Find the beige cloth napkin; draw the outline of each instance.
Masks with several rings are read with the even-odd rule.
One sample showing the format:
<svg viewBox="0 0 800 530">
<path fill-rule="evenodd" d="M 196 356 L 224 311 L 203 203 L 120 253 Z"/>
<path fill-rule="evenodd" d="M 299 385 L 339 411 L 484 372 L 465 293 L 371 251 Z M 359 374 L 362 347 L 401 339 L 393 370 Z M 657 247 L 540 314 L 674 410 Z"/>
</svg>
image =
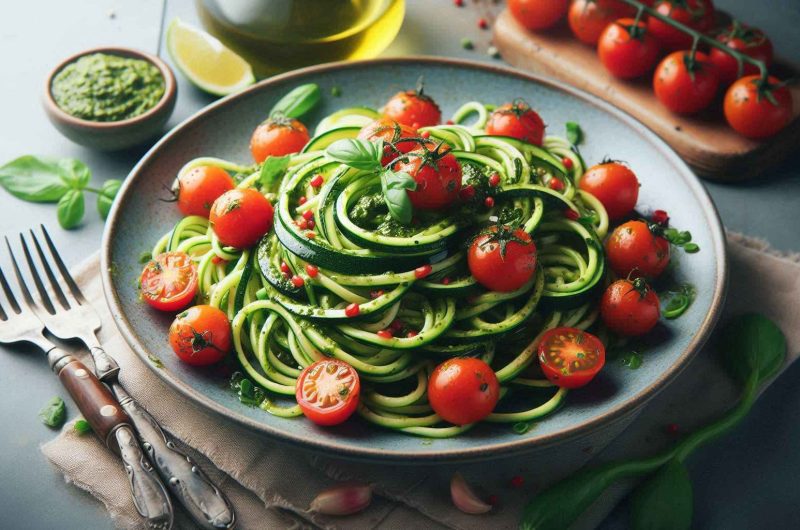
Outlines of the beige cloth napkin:
<svg viewBox="0 0 800 530">
<path fill-rule="evenodd" d="M 76 270 L 76 280 L 103 317 L 101 340 L 121 365 L 121 379 L 131 394 L 155 416 L 165 428 L 196 450 L 191 453 L 230 498 L 235 507 L 240 529 L 314 527 L 330 528 L 515 528 L 524 502 L 532 493 L 590 460 L 594 463 L 621 457 L 650 454 L 675 438 L 664 432 L 664 425 L 675 422 L 687 431 L 719 414 L 735 401 L 738 391 L 717 364 L 712 346 L 694 359 L 694 366 L 656 397 L 630 427 L 605 449 L 588 446 L 580 452 L 583 456 L 564 465 L 531 468 L 522 457 L 487 464 L 447 465 L 428 467 L 369 465 L 314 456 L 259 436 L 206 413 L 169 388 L 130 350 L 118 332 L 105 304 L 98 272 L 99 260 L 95 255 Z M 729 233 L 730 287 L 725 313 L 729 315 L 747 311 L 761 311 L 776 321 L 788 337 L 790 363 L 800 355 L 800 256 L 781 255 L 770 251 L 764 242 Z M 116 458 L 94 436 L 77 436 L 69 423 L 55 439 L 41 447 L 45 455 L 65 476 L 66 480 L 85 490 L 103 502 L 118 528 L 144 528 L 129 497 L 125 476 Z M 366 512 L 340 519 L 307 512 L 307 507 L 317 492 L 339 480 L 362 479 L 376 484 L 376 499 Z M 454 509 L 449 498 L 449 478 L 456 469 L 502 499 L 498 509 L 490 515 L 468 516 Z M 631 486 L 622 484 L 605 494 L 580 521 L 579 528 L 593 528 L 599 524 Z M 526 480 L 526 488 L 514 490 L 507 485 L 510 477 L 520 473 Z M 176 527 L 191 528 L 189 519 L 177 512 Z M 756 280 L 761 288 L 756 291 L 749 288 Z"/>
</svg>

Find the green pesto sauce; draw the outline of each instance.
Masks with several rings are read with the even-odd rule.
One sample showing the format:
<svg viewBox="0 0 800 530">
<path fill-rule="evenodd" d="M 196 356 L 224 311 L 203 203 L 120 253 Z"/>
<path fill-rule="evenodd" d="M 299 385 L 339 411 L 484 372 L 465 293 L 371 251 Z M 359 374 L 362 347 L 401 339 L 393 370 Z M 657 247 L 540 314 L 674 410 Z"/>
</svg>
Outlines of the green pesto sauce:
<svg viewBox="0 0 800 530">
<path fill-rule="evenodd" d="M 370 194 L 366 194 L 360 197 L 350 209 L 349 214 L 350 219 L 360 227 L 373 231 L 380 235 L 390 237 L 410 237 L 441 220 L 441 213 L 416 211 L 415 223 L 408 225 L 402 224 L 389 215 L 382 191 Z"/>
<path fill-rule="evenodd" d="M 148 61 L 100 53 L 95 53 L 81 57 L 63 68 L 52 81 L 51 92 L 58 106 L 70 115 L 86 120 L 102 122 L 120 121 L 138 116 L 153 108 L 162 97 L 165 91 L 165 81 L 159 69 Z"/>
</svg>

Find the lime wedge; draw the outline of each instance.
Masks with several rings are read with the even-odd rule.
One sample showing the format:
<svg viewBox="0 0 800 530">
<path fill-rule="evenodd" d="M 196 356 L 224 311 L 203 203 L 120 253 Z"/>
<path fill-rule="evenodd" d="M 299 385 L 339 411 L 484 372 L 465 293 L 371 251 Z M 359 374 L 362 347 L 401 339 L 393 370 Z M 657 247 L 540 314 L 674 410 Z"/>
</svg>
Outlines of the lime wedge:
<svg viewBox="0 0 800 530">
<path fill-rule="evenodd" d="M 255 79 L 251 66 L 242 58 L 224 45 L 218 39 L 203 31 L 176 18 L 169 25 L 166 36 L 167 48 L 172 59 L 183 74 L 195 85 L 205 91 L 215 95 L 224 96 L 238 91 L 254 83 Z"/>
</svg>

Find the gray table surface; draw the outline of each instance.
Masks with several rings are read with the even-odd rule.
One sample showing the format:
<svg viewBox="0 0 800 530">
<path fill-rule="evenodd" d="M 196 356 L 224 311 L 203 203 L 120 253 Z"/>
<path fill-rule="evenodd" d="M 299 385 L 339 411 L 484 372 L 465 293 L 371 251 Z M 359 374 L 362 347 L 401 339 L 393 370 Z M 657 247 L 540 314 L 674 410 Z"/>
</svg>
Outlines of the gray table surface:
<svg viewBox="0 0 800 530">
<path fill-rule="evenodd" d="M 165 22 L 176 16 L 188 21 L 197 21 L 191 0 L 74 0 L 70 1 L 40 0 L 5 5 L 0 33 L 0 163 L 24 154 L 80 158 L 93 169 L 93 183 L 98 185 L 108 178 L 124 178 L 143 151 L 103 154 L 72 144 L 49 125 L 40 105 L 45 75 L 62 57 L 98 45 L 123 45 L 165 55 L 160 37 Z M 800 434 L 800 386 L 793 384 L 800 375 L 800 366 L 793 367 L 765 394 L 745 423 L 732 434 L 702 450 L 690 459 L 689 466 L 695 486 L 696 528 L 782 528 L 799 512 L 796 482 L 800 469 L 800 454 L 796 449 Z M 26 347 L 0 347 L 0 514 L 16 528 L 110 528 L 112 524 L 101 504 L 65 482 L 38 450 L 40 445 L 55 436 L 37 418 L 38 409 L 55 394 L 67 397 L 39 354 Z M 756 182 L 743 185 L 706 184 L 728 228 L 764 238 L 779 250 L 800 251 L 796 218 L 800 205 L 800 151 L 775 171 Z M 449 0 L 409 0 L 406 19 L 400 35 L 384 55 L 426 54 L 492 60 L 485 53 L 490 33 L 476 29 L 477 7 L 458 11 Z M 57 228 L 54 206 L 23 203 L 0 190 L 0 235 L 12 236 L 41 222 L 48 225 L 68 264 L 76 264 L 99 249 L 103 225 L 90 201 L 83 226 L 70 232 Z M 763 0 L 757 3 L 744 0 L 717 0 L 716 5 L 766 30 L 783 56 L 800 63 L 800 3 L 795 0 Z M 212 100 L 179 78 L 179 102 L 169 126 L 175 125 Z M 623 528 L 626 522 L 624 504 L 604 523 L 603 528 Z M 475 51 L 462 50 L 459 40 L 467 35 L 477 44 Z M 0 265 L 9 270 L 5 252 L 1 252 Z"/>
</svg>

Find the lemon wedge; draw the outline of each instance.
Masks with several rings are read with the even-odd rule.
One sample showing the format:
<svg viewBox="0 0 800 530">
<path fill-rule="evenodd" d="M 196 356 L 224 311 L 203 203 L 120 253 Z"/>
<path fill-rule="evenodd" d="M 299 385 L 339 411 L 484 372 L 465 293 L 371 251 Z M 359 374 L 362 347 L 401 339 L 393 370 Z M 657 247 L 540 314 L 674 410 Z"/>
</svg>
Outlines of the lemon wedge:
<svg viewBox="0 0 800 530">
<path fill-rule="evenodd" d="M 241 57 L 228 48 L 217 39 L 204 31 L 176 18 L 169 25 L 166 36 L 167 49 L 173 61 L 184 75 L 197 87 L 214 95 L 223 96 L 236 92 L 254 83 L 255 79 L 251 66 Z"/>
</svg>

